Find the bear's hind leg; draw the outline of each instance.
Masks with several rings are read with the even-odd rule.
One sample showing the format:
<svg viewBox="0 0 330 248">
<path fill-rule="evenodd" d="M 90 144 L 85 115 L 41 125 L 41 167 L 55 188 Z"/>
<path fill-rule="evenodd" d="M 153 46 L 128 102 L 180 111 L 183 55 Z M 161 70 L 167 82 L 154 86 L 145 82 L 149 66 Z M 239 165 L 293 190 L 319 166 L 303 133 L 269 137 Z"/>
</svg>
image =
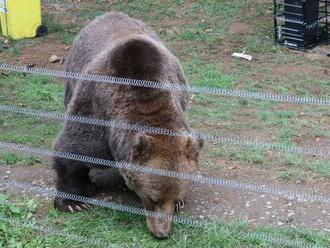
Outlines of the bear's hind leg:
<svg viewBox="0 0 330 248">
<path fill-rule="evenodd" d="M 94 195 L 96 191 L 96 186 L 90 181 L 89 174 L 90 168 L 85 164 L 70 160 L 62 159 L 58 159 L 54 158 L 54 168 L 57 174 L 57 183 L 56 187 L 59 192 L 83 196 L 88 197 Z M 85 203 L 65 198 L 61 193 L 58 193 L 58 196 L 55 197 L 54 204 L 55 208 L 63 211 L 70 212 L 74 212 L 89 209 L 89 205 Z"/>
</svg>

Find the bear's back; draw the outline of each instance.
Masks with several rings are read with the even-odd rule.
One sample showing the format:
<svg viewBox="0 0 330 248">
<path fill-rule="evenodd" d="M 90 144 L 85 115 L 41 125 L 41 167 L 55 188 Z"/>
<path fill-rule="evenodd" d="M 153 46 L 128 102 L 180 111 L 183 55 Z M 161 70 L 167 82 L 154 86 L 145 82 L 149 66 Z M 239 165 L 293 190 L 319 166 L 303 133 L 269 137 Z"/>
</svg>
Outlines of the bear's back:
<svg viewBox="0 0 330 248">
<path fill-rule="evenodd" d="M 67 71 L 82 72 L 85 65 L 92 61 L 99 53 L 110 48 L 111 46 L 115 46 L 116 43 L 128 36 L 135 35 L 141 35 L 153 40 L 156 44 L 165 49 L 157 35 L 142 22 L 136 19 L 130 17 L 123 13 L 117 12 L 110 12 L 98 17 L 81 30 L 81 31 L 74 41 L 72 46 L 70 55 L 67 62 Z"/>
<path fill-rule="evenodd" d="M 142 22 L 136 19 L 130 17 L 125 14 L 117 12 L 111 12 L 100 16 L 84 27 L 74 41 L 67 62 L 66 70 L 70 72 L 76 72 L 89 73 L 87 68 L 94 67 L 100 68 L 106 66 L 112 58 L 113 51 L 117 51 L 124 41 L 129 43 L 130 40 L 136 40 L 140 43 L 149 43 L 144 53 L 139 47 L 141 53 L 137 53 L 136 58 L 129 58 L 129 54 L 123 54 L 122 58 L 127 61 L 122 61 L 122 67 L 129 69 L 139 67 L 143 69 L 144 65 L 148 64 L 148 60 L 150 60 L 150 56 L 159 54 L 161 61 L 149 61 L 149 65 L 153 66 L 155 70 L 161 70 L 158 76 L 150 80 L 184 84 L 186 81 L 182 69 L 178 60 L 165 46 L 155 33 L 146 25 Z M 68 79 L 66 83 L 65 100 L 65 105 L 68 105 L 76 88 L 76 80 L 72 79 Z M 185 92 L 172 93 L 172 97 L 179 98 L 183 109 L 185 110 L 188 96 Z M 125 77 L 129 74 L 124 71 L 122 74 L 114 75 L 110 72 L 105 72 L 105 75 L 112 76 Z M 99 59 L 106 53 L 106 61 Z M 149 79 L 142 76 L 138 79 Z M 137 79 L 133 75 L 131 75 L 132 78 Z M 82 85 L 79 87 L 86 87 Z"/>
</svg>

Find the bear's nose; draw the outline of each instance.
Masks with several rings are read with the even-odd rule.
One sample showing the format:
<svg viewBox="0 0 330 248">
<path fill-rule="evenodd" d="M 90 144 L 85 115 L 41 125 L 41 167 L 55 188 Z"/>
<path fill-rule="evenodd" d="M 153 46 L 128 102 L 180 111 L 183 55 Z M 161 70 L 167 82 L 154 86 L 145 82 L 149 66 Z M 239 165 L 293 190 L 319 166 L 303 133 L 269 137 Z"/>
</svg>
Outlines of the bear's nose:
<svg viewBox="0 0 330 248">
<path fill-rule="evenodd" d="M 168 231 L 166 230 L 167 231 L 163 230 L 161 232 L 160 230 L 157 234 L 156 232 L 155 235 L 158 239 L 165 239 L 169 237 L 170 231 L 169 229 Z"/>
<path fill-rule="evenodd" d="M 164 224 L 157 227 L 156 226 L 156 230 L 154 230 L 154 234 L 157 238 L 162 239 L 164 239 L 168 237 L 171 231 L 171 223 L 169 222 L 165 222 L 167 223 L 162 223 Z M 158 227 L 158 231 L 157 229 Z"/>
<path fill-rule="evenodd" d="M 149 229 L 154 235 L 156 237 L 160 239 L 162 239 L 166 238 L 170 235 L 172 222 L 170 221 L 166 221 L 155 218 L 153 218 L 147 217 L 147 225 Z"/>
</svg>

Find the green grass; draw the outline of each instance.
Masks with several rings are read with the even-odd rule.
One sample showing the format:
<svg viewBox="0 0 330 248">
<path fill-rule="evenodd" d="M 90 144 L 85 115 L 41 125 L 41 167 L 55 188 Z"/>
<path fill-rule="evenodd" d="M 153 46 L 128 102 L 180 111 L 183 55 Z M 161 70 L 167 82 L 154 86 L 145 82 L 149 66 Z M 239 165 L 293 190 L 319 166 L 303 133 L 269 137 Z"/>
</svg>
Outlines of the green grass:
<svg viewBox="0 0 330 248">
<path fill-rule="evenodd" d="M 236 15 L 240 12 L 242 8 L 248 6 L 248 1 L 224 1 L 219 5 L 219 1 L 213 0 L 209 0 L 205 1 L 197 1 L 191 4 L 191 10 L 187 16 L 196 21 L 190 25 L 183 25 L 180 27 L 180 31 L 177 38 L 179 39 L 198 42 L 199 41 L 205 42 L 208 45 L 213 45 L 225 38 L 228 32 L 228 27 L 230 18 Z"/>
<path fill-rule="evenodd" d="M 75 234 L 100 239 L 114 245 L 129 247 L 227 247 L 256 247 L 260 248 L 267 247 L 276 247 L 276 244 L 270 243 L 262 239 L 249 236 L 250 235 L 263 235 L 279 237 L 285 240 L 294 240 L 323 247 L 330 245 L 330 241 L 325 233 L 312 231 L 300 228 L 283 228 L 279 230 L 262 227 L 256 227 L 252 228 L 245 223 L 239 222 L 228 224 L 209 224 L 205 228 L 191 227 L 179 224 L 174 224 L 173 231 L 171 238 L 164 240 L 157 240 L 150 235 L 146 227 L 144 218 L 140 216 L 95 207 L 91 211 L 82 213 L 72 214 L 61 213 L 53 209 L 48 205 L 38 203 L 34 199 L 11 197 L 0 194 L 0 215 L 27 222 L 34 225 L 41 224 L 55 228 L 66 234 Z M 40 233 L 27 228 L 16 226 L 12 226 L 5 222 L 0 222 L 0 247 L 69 247 L 76 248 L 90 247 L 89 244 L 63 237 L 50 235 L 46 237 Z M 46 221 L 40 222 L 39 218 L 41 208 Z M 285 247 L 283 244 L 278 246 Z"/>
<path fill-rule="evenodd" d="M 265 166 L 266 157 L 265 152 L 256 149 L 242 148 L 233 147 L 231 146 L 221 145 L 219 149 L 213 150 L 212 154 L 213 155 L 211 156 L 224 158 L 230 160 L 239 161 L 246 164 L 262 165 Z"/>
<path fill-rule="evenodd" d="M 63 85 L 57 83 L 54 79 L 47 77 L 31 75 L 19 74 L 11 74 L 7 76 L 0 75 L 0 104 L 13 104 L 23 106 L 28 106 L 32 108 L 44 109 L 53 110 L 63 110 L 62 104 L 63 92 Z"/>
<path fill-rule="evenodd" d="M 37 156 L 31 155 L 19 155 L 11 152 L 1 151 L 0 152 L 0 164 L 12 165 L 23 166 L 27 166 L 34 165 L 38 163 L 42 162 Z"/>
<path fill-rule="evenodd" d="M 141 1 L 128 1 L 120 0 L 114 2 L 112 6 L 101 3 L 98 6 L 93 3 L 82 9 L 78 12 L 77 16 L 80 18 L 90 20 L 102 14 L 106 11 L 111 11 L 115 10 L 124 12 L 132 16 L 138 16 L 143 15 L 146 20 L 154 21 L 155 20 L 160 20 L 165 17 L 174 18 L 175 16 L 175 9 L 181 5 L 180 1 L 174 1 L 174 4 L 170 5 L 165 4 L 161 1 L 158 0 L 150 2 L 145 0 Z M 148 15 L 143 14 L 148 12 Z"/>
<path fill-rule="evenodd" d="M 47 27 L 50 34 L 54 34 L 58 37 L 60 41 L 66 44 L 71 44 L 75 37 L 79 32 L 81 25 L 67 24 L 64 23 L 60 21 L 59 16 L 54 14 L 45 14 L 43 17 L 43 24 Z"/>
<path fill-rule="evenodd" d="M 207 63 L 203 63 L 199 58 L 195 58 L 191 60 L 190 59 L 189 63 L 184 64 L 185 73 L 191 78 L 191 84 L 198 86 L 204 87 L 225 88 L 230 88 L 234 87 L 237 80 L 237 76 L 223 73 L 219 65 Z M 211 100 L 215 97 L 207 97 Z"/>
<path fill-rule="evenodd" d="M 18 74 L 11 74 L 8 76 L 0 76 L 0 104 L 7 105 L 13 105 L 36 109 L 42 109 L 50 111 L 63 111 L 62 101 L 63 95 L 63 86 L 56 83 L 53 79 L 37 76 Z M 61 129 L 63 124 L 52 121 L 43 121 L 35 118 L 17 114 L 3 113 L 0 117 L 0 140 L 16 143 L 26 144 L 36 146 L 41 146 L 50 148 L 53 140 Z M 34 156 L 16 155 L 6 151 L 0 151 L 0 163 L 8 164 L 29 165 L 36 163 L 40 160 Z"/>
</svg>

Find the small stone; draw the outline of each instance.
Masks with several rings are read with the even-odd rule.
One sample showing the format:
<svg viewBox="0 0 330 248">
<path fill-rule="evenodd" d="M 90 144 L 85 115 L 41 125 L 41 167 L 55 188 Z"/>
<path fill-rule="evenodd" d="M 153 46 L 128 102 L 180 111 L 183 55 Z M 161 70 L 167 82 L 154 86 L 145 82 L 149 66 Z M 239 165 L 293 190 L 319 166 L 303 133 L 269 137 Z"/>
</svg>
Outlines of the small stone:
<svg viewBox="0 0 330 248">
<path fill-rule="evenodd" d="M 291 213 L 288 213 L 287 217 L 290 218 L 296 215 L 295 214 L 294 212 L 289 212 Z"/>
<path fill-rule="evenodd" d="M 206 29 L 205 32 L 210 33 L 208 32 L 213 32 L 213 29 Z"/>
<path fill-rule="evenodd" d="M 6 171 L 6 174 L 10 174 L 12 172 L 10 171 Z"/>
<path fill-rule="evenodd" d="M 56 63 L 61 61 L 61 58 L 56 55 L 53 55 L 47 60 L 51 63 Z"/>
<path fill-rule="evenodd" d="M 283 226 L 285 224 L 282 222 L 277 222 L 278 227 L 279 226 Z"/>
<path fill-rule="evenodd" d="M 3 41 L 1 45 L 3 48 L 7 49 L 11 47 L 12 45 L 10 40 L 8 39 L 7 39 Z"/>
<path fill-rule="evenodd" d="M 200 219 L 204 219 L 205 217 L 202 215 L 199 216 Z"/>
<path fill-rule="evenodd" d="M 176 33 L 171 29 L 169 29 L 165 31 L 167 32 L 167 33 L 172 35 Z"/>
</svg>

